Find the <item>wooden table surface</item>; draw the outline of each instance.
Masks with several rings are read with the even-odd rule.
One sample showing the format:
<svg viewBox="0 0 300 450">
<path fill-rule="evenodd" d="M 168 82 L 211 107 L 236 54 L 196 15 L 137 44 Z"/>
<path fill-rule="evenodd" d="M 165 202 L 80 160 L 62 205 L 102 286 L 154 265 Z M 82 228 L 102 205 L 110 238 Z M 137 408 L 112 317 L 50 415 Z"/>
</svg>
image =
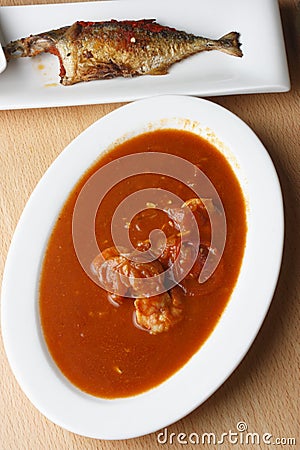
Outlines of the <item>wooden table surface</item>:
<svg viewBox="0 0 300 450">
<path fill-rule="evenodd" d="M 282 443 L 275 448 L 300 448 L 299 421 L 299 289 L 300 285 L 299 268 L 299 250 L 300 136 L 300 4 L 292 0 L 281 0 L 280 4 L 292 84 L 292 90 L 287 93 L 214 97 L 210 99 L 234 112 L 253 129 L 268 150 L 277 170 L 282 187 L 285 207 L 286 231 L 282 269 L 273 302 L 265 321 L 251 349 L 237 369 L 220 389 L 200 407 L 183 419 L 168 428 L 169 433 L 214 433 L 218 436 L 230 430 L 236 431 L 236 424 L 241 421 L 247 423 L 248 431 L 260 434 L 269 433 L 275 438 L 283 438 Z M 0 111 L 0 165 L 1 181 L 0 204 L 0 272 L 3 272 L 6 256 L 15 227 L 22 211 L 34 187 L 51 163 L 70 141 L 96 120 L 120 106 L 119 104 L 29 110 Z M 53 424 L 34 408 L 19 387 L 8 364 L 1 340 L 0 349 L 0 450 L 97 449 L 137 449 L 197 447 L 178 443 L 159 444 L 155 433 L 140 438 L 119 442 L 88 439 L 68 432 Z M 271 448 L 266 444 L 257 445 L 231 444 L 227 442 L 218 448 Z M 25 4 L 26 1 L 3 0 L 1 5 Z M 297 443 L 284 445 L 284 438 L 295 438 Z M 209 445 L 199 445 L 203 448 L 217 448 Z"/>
</svg>

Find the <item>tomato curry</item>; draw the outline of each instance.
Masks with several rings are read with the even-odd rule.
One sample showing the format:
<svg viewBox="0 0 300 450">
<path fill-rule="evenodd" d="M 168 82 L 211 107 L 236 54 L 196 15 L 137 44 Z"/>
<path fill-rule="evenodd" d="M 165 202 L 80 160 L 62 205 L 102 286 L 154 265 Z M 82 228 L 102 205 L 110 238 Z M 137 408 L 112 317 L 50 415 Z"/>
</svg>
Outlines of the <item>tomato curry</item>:
<svg viewBox="0 0 300 450">
<path fill-rule="evenodd" d="M 238 181 L 227 159 L 209 142 L 190 132 L 167 129 L 149 132 L 123 142 L 102 156 L 84 175 L 70 194 L 58 217 L 49 240 L 42 267 L 39 294 L 41 325 L 49 351 L 60 370 L 79 389 L 96 396 L 106 398 L 125 397 L 138 394 L 160 384 L 184 365 L 201 346 L 216 326 L 235 286 L 243 257 L 247 229 L 244 197 Z M 184 205 L 191 210 L 199 228 L 201 238 L 194 265 L 189 274 L 174 287 L 159 295 L 149 297 L 146 292 L 141 293 L 134 284 L 121 285 L 123 296 L 109 293 L 95 282 L 82 268 L 77 258 L 72 238 L 72 220 L 74 207 L 79 194 L 88 179 L 101 167 L 123 156 L 143 152 L 161 152 L 178 156 L 190 162 L 203 171 L 213 184 L 221 200 L 225 212 L 227 231 L 225 247 L 219 265 L 205 283 L 198 283 L 198 275 L 211 249 L 211 224 L 206 210 L 213 205 L 214 199 L 197 200 L 191 187 L 173 178 L 156 173 L 136 175 L 121 181 L 106 194 L 98 209 L 95 222 L 95 232 L 99 248 L 105 256 L 105 263 L 98 264 L 96 254 L 93 262 L 95 276 L 121 283 L 115 276 L 120 271 L 143 277 L 162 272 L 172 266 L 181 244 L 188 259 L 191 249 L 182 237 L 187 233 L 179 231 L 174 217 L 150 203 L 128 223 L 125 217 L 123 226 L 128 227 L 130 238 L 134 248 L 145 252 L 149 247 L 149 233 L 155 229 L 162 229 L 167 239 L 164 251 L 150 266 L 129 262 L 114 247 L 110 225 L 115 211 L 119 204 L 131 194 L 150 187 L 172 192 L 181 198 Z"/>
</svg>

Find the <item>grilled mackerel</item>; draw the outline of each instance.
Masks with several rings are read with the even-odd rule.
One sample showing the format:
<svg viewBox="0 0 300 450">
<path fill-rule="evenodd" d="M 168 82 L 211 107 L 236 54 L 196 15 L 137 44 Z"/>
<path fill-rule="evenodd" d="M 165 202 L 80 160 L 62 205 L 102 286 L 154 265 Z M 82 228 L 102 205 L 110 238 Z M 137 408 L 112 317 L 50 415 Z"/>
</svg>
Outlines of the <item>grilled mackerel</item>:
<svg viewBox="0 0 300 450">
<path fill-rule="evenodd" d="M 213 40 L 191 34 L 168 27 L 159 25 L 154 19 L 144 19 L 136 21 L 118 21 L 114 20 L 103 22 L 75 22 L 73 25 L 20 39 L 12 42 L 4 48 L 7 60 L 20 57 L 32 57 L 44 52 L 51 53 L 59 57 L 60 65 L 60 80 L 63 85 L 71 85 L 83 81 L 120 77 L 131 77 L 143 75 L 165 75 L 171 65 L 193 54 L 204 51 L 218 50 L 238 57 L 242 56 L 239 40 L 239 33 L 233 32 L 227 34 L 218 40 Z"/>
</svg>

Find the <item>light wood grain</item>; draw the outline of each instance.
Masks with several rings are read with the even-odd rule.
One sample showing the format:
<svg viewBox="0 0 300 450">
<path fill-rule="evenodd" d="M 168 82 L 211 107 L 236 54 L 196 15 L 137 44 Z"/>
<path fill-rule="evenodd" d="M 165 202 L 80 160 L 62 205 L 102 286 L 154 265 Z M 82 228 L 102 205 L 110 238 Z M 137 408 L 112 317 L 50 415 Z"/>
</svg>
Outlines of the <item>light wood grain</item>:
<svg viewBox="0 0 300 450">
<path fill-rule="evenodd" d="M 270 433 L 275 437 L 293 437 L 297 439 L 296 446 L 278 445 L 274 448 L 300 448 L 299 423 L 299 294 L 299 247 L 300 139 L 300 8 L 294 0 L 282 0 L 280 4 L 292 81 L 292 92 L 281 94 L 251 95 L 220 97 L 210 99 L 235 113 L 251 126 L 269 151 L 278 172 L 284 196 L 286 228 L 285 247 L 281 274 L 271 307 L 263 326 L 249 352 L 238 368 L 220 389 L 200 407 L 185 418 L 168 428 L 169 433 L 195 433 L 213 432 L 219 436 L 230 429 L 235 431 L 237 422 L 244 421 L 248 424 L 248 430 L 259 434 Z M 47 168 L 68 143 L 93 122 L 119 106 L 115 104 L 35 110 L 0 111 L 0 173 L 1 177 L 0 206 L 0 272 L 2 273 L 11 237 L 24 206 L 36 184 Z M 116 442 L 100 441 L 80 437 L 64 430 L 50 422 L 33 407 L 19 387 L 9 367 L 1 340 L 0 347 L 0 450 L 38 450 L 109 449 L 202 448 L 217 448 L 209 445 L 189 446 L 177 443 L 161 445 L 157 441 L 157 433 L 133 440 Z M 220 449 L 267 448 L 272 446 L 231 445 L 227 443 L 219 446 Z M 26 1 L 3 0 L 2 4 L 10 5 L 31 3 Z"/>
</svg>

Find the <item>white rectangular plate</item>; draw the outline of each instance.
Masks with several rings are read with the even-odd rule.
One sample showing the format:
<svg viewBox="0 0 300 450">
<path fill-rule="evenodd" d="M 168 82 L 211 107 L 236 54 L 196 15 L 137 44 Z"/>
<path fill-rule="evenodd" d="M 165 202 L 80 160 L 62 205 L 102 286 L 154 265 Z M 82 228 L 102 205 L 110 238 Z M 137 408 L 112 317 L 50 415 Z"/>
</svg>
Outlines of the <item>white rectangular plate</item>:
<svg viewBox="0 0 300 450">
<path fill-rule="evenodd" d="M 290 84 L 279 10 L 277 0 L 209 0 L 150 0 L 117 0 L 113 1 L 4 7 L 0 7 L 0 28 L 3 44 L 19 38 L 71 24 L 77 20 L 92 21 L 155 18 L 158 23 L 210 38 L 218 38 L 231 31 L 238 31 L 241 35 L 243 58 L 237 58 L 218 52 L 202 52 L 172 66 L 167 75 L 157 76 L 144 76 L 130 79 L 119 78 L 81 83 L 66 87 L 59 84 L 59 68 L 58 59 L 52 55 L 43 55 L 33 58 L 23 58 L 9 62 L 7 68 L 0 76 L 0 109 L 11 109 L 74 105 L 129 101 L 159 94 L 188 94 L 202 96 L 264 92 L 282 92 L 290 89 Z"/>
<path fill-rule="evenodd" d="M 2 73 L 5 69 L 7 65 L 7 62 L 2 48 L 1 41 L 0 43 L 0 73 Z"/>
</svg>

